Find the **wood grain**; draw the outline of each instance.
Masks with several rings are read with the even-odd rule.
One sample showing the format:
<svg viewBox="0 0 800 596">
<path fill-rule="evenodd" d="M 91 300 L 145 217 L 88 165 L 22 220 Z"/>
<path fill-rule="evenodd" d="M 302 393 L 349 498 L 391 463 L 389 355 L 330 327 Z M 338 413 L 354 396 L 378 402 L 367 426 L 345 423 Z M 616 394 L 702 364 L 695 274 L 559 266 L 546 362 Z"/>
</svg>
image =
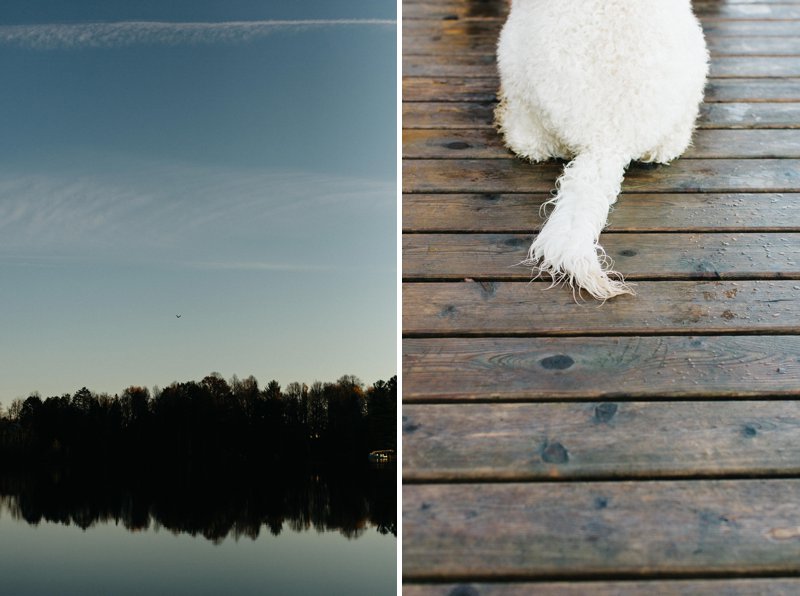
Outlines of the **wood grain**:
<svg viewBox="0 0 800 596">
<path fill-rule="evenodd" d="M 403 407 L 403 482 L 463 482 L 528 481 L 554 479 L 595 479 L 740 476 L 800 475 L 800 401 L 622 402 L 604 401 L 583 403 L 407 405 Z"/>
<path fill-rule="evenodd" d="M 405 403 L 468 401 L 524 401 L 592 399 L 681 399 L 758 398 L 766 396 L 800 397 L 800 337 L 793 336 L 694 336 L 535 338 L 408 338 L 403 340 L 403 399 Z"/>
<path fill-rule="evenodd" d="M 570 291 L 529 280 L 530 271 L 517 267 L 542 220 L 538 208 L 550 197 L 563 163 L 533 164 L 513 158 L 492 125 L 498 85 L 494 52 L 509 3 L 505 0 L 404 0 L 403 171 L 403 401 L 404 480 L 403 515 L 404 594 L 460 596 L 528 594 L 798 594 L 800 546 L 800 442 L 800 123 L 800 0 L 695 0 L 712 54 L 711 71 L 693 148 L 669 167 L 633 164 L 601 241 L 619 269 L 636 282 L 637 297 L 623 296 L 605 303 L 575 302 Z"/>
<path fill-rule="evenodd" d="M 697 125 L 699 129 L 708 128 L 800 128 L 800 103 L 728 103 L 701 104 Z M 422 103 L 418 102 L 408 102 L 403 104 L 403 125 L 405 129 L 428 128 L 442 129 L 453 128 L 481 128 L 494 129 L 493 116 L 495 104 L 491 102 L 469 102 L 465 103 L 447 102 Z"/>
<path fill-rule="evenodd" d="M 681 158 L 687 159 L 699 158 L 800 158 L 800 129 L 776 130 L 752 129 L 710 129 L 696 131 L 693 137 L 693 144 Z M 408 129 L 403 131 L 403 157 L 409 159 L 448 159 L 452 158 L 473 159 L 505 159 L 515 157 L 504 145 L 500 135 L 496 130 L 483 127 L 467 129 Z"/>
<path fill-rule="evenodd" d="M 473 40 L 486 40 L 481 43 L 488 44 L 490 50 L 482 53 L 492 53 L 505 19 L 409 19 L 403 21 L 403 54 L 415 54 L 413 46 L 409 41 L 421 38 L 428 38 L 441 49 L 453 44 L 465 47 Z M 742 40 L 751 39 L 755 40 L 769 38 L 778 40 L 773 47 L 793 48 L 800 24 L 796 21 L 777 21 L 754 20 L 732 21 L 706 20 L 703 24 L 706 39 L 710 46 L 724 47 L 728 44 L 735 46 Z"/>
<path fill-rule="evenodd" d="M 494 30 L 481 34 L 475 33 L 465 34 L 463 25 L 459 29 L 455 27 L 446 28 L 442 27 L 421 31 L 415 28 L 403 30 L 404 55 L 441 55 L 445 56 L 468 55 L 495 55 L 498 33 Z M 706 41 L 712 57 L 723 56 L 800 56 L 800 38 L 784 37 L 743 37 L 707 36 Z M 452 23 L 461 24 L 458 20 Z"/>
<path fill-rule="evenodd" d="M 800 231 L 800 193 L 745 193 L 741 194 L 693 193 L 672 194 L 668 193 L 650 194 L 628 193 L 621 195 L 609 218 L 608 231 L 641 232 L 685 232 L 724 231 L 737 232 Z M 540 206 L 551 198 L 550 194 L 489 194 L 407 194 L 402 197 L 403 205 L 402 224 L 405 232 L 456 232 L 515 233 L 528 234 L 541 227 Z"/>
<path fill-rule="evenodd" d="M 648 166 L 634 163 L 628 170 L 622 187 L 624 192 L 797 192 L 800 188 L 800 161 L 790 159 L 696 160 L 678 160 L 669 166 Z M 445 168 L 441 160 L 405 160 L 403 167 L 403 192 L 454 192 L 459 193 L 548 192 L 554 188 L 555 181 L 564 167 L 559 163 L 528 164 L 518 160 L 448 160 Z"/>
<path fill-rule="evenodd" d="M 595 483 L 412 485 L 403 488 L 403 554 L 404 578 L 411 580 L 460 580 L 466 577 L 479 581 L 495 579 L 574 578 L 608 575 L 647 576 L 691 574 L 740 574 L 744 568 L 753 573 L 795 573 L 800 559 L 800 517 L 796 504 L 800 498 L 800 479 L 783 480 L 717 481 L 674 481 Z"/>
<path fill-rule="evenodd" d="M 403 77 L 403 103 L 420 101 L 459 102 L 469 101 L 490 102 L 495 101 L 499 82 L 495 76 L 481 78 L 447 77 Z M 768 102 L 800 102 L 800 79 L 793 78 L 785 79 L 759 79 L 731 78 L 729 79 L 710 79 L 706 87 L 705 98 L 706 103 L 725 102 L 747 103 Z"/>
<path fill-rule="evenodd" d="M 403 330 L 409 336 L 448 335 L 597 335 L 667 333 L 800 333 L 800 281 L 636 282 L 637 296 L 620 296 L 600 306 L 576 301 L 571 290 L 562 287 L 549 289 L 548 282 L 467 282 L 457 283 L 405 283 L 403 290 Z"/>
<path fill-rule="evenodd" d="M 693 2 L 695 13 L 706 28 L 727 21 L 739 21 L 749 24 L 755 24 L 761 22 L 790 23 L 800 17 L 800 7 L 794 4 L 729 4 L 725 2 Z M 404 2 L 403 18 L 410 26 L 414 20 L 484 20 L 502 23 L 508 12 L 507 2 L 449 0 L 434 2 Z"/>
<path fill-rule="evenodd" d="M 437 55 L 405 55 L 403 59 L 403 75 L 412 77 L 416 76 L 429 77 L 485 77 L 494 76 L 497 71 L 495 57 L 491 54 L 469 54 Z M 719 56 L 711 62 L 709 76 L 713 78 L 741 78 L 796 77 L 800 76 L 800 59 L 796 56 Z M 800 26 L 796 29 L 800 35 Z"/>
<path fill-rule="evenodd" d="M 600 240 L 608 256 L 612 258 L 616 269 L 623 272 L 627 280 L 648 279 L 763 279 L 800 278 L 800 233 L 725 233 L 703 234 L 650 233 L 604 233 Z M 526 255 L 535 234 L 406 234 L 403 239 L 403 278 L 410 279 L 462 280 L 468 278 L 527 281 L 531 280 L 531 268 L 516 266 Z M 729 222 L 744 225 L 744 213 L 739 217 L 731 214 Z M 625 209 L 626 200 L 617 209 Z M 800 299 L 800 281 L 797 294 Z"/>
</svg>

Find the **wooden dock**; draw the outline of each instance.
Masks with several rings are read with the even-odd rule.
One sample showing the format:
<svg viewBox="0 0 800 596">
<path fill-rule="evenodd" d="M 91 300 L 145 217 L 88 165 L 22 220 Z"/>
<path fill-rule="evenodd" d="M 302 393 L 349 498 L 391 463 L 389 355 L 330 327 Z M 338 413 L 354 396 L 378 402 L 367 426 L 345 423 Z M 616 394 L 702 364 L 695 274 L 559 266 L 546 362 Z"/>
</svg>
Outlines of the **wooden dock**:
<svg viewBox="0 0 800 596">
<path fill-rule="evenodd" d="M 671 166 L 632 165 L 601 242 L 638 293 L 604 303 L 575 303 L 571 292 L 530 281 L 530 271 L 514 265 L 523 259 L 562 165 L 524 163 L 505 151 L 491 121 L 497 87 L 494 47 L 508 7 L 505 0 L 405 0 L 403 8 L 403 479 L 403 573 L 405 594 L 463 596 L 525 594 L 800 594 L 800 50 L 800 1 L 699 0 L 694 3 L 712 51 L 712 72 L 693 149 Z"/>
</svg>

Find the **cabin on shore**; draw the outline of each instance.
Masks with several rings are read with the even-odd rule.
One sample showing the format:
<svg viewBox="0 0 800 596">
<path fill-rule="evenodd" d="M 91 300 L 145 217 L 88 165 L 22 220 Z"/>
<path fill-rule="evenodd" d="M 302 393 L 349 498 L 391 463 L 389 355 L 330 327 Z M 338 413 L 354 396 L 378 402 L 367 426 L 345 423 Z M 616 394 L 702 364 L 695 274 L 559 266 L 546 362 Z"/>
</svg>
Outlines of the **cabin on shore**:
<svg viewBox="0 0 800 596">
<path fill-rule="evenodd" d="M 395 460 L 395 451 L 391 449 L 385 450 L 378 450 L 370 452 L 368 456 L 370 462 L 389 462 Z"/>
</svg>

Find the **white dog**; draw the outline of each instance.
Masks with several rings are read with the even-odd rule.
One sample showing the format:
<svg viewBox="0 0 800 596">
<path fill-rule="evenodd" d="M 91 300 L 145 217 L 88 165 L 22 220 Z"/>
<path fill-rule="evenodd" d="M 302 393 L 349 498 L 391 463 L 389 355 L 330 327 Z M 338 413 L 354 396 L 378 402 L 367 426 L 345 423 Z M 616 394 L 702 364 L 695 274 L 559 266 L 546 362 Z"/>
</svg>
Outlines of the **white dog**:
<svg viewBox="0 0 800 596">
<path fill-rule="evenodd" d="M 499 38 L 498 59 L 501 87 L 496 119 L 507 145 L 518 155 L 538 162 L 552 157 L 572 159 L 558 181 L 553 212 L 531 246 L 526 263 L 573 287 L 579 286 L 601 300 L 631 292 L 620 275 L 603 267 L 608 260 L 598 242 L 611 205 L 617 200 L 626 166 L 633 160 L 666 163 L 681 155 L 689 146 L 708 71 L 708 53 L 700 24 L 692 11 L 690 0 L 512 0 L 511 12 Z"/>
</svg>

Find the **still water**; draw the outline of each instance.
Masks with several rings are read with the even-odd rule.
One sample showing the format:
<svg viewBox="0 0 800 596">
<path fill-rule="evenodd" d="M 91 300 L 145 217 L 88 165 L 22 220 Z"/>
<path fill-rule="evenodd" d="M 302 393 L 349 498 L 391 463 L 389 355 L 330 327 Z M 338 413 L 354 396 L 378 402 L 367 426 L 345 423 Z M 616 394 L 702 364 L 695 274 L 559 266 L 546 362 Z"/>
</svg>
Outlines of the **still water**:
<svg viewBox="0 0 800 596">
<path fill-rule="evenodd" d="M 0 594 L 30 595 L 35 594 L 298 594 L 388 595 L 396 593 L 396 517 L 393 473 L 371 474 L 366 477 L 327 480 L 318 476 L 253 487 L 192 485 L 161 487 L 150 484 L 91 486 L 81 479 L 36 481 L 0 479 Z"/>
</svg>

